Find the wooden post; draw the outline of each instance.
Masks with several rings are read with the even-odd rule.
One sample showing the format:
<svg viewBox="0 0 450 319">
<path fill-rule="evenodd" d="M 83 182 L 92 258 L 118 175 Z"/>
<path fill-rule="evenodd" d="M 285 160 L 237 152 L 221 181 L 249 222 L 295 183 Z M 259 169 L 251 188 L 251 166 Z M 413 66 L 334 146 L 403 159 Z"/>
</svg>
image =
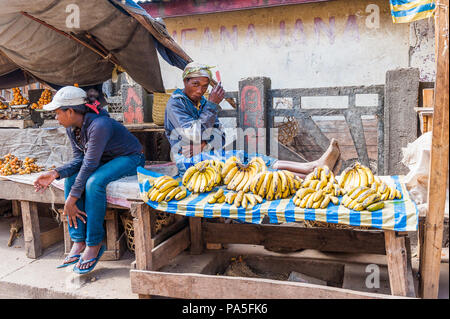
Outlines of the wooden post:
<svg viewBox="0 0 450 319">
<path fill-rule="evenodd" d="M 428 190 L 428 212 L 425 221 L 424 243 L 423 248 L 420 254 L 420 293 L 422 298 L 437 298 L 438 294 L 441 256 L 447 179 L 448 179 L 449 151 L 449 67 L 448 11 L 449 0 L 442 0 L 437 2 L 435 21 L 436 57 L 436 67 L 435 98 L 433 120 L 431 157 Z"/>
<path fill-rule="evenodd" d="M 23 223 L 26 257 L 34 259 L 42 255 L 42 250 L 40 236 L 40 229 L 38 211 L 37 207 L 37 203 L 33 202 L 25 201 L 21 201 L 21 207 Z"/>
<path fill-rule="evenodd" d="M 414 286 L 412 281 L 410 261 L 408 261 L 409 256 L 407 247 L 406 238 L 405 236 L 398 236 L 395 231 L 384 230 L 385 236 L 386 253 L 388 264 L 388 269 L 391 291 L 392 295 L 401 296 L 415 297 Z"/>
<path fill-rule="evenodd" d="M 153 270 L 152 249 L 155 247 L 152 239 L 153 235 L 150 218 L 150 208 L 145 202 L 132 202 L 130 211 L 132 216 L 134 217 L 133 224 L 134 228 L 135 244 L 136 269 L 141 270 Z M 139 299 L 150 299 L 151 295 L 139 294 Z"/>
<path fill-rule="evenodd" d="M 191 254 L 201 254 L 203 251 L 203 247 L 202 224 L 202 218 L 200 217 L 190 217 L 189 219 L 190 235 L 191 246 L 190 251 Z"/>
</svg>

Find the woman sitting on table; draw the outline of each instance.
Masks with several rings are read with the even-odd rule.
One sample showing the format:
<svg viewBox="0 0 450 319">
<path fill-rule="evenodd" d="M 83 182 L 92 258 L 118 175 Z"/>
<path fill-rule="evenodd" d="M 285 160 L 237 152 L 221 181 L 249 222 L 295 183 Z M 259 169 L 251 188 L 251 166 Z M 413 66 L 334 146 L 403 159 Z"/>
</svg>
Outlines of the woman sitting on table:
<svg viewBox="0 0 450 319">
<path fill-rule="evenodd" d="M 94 268 L 106 248 L 102 243 L 105 233 L 103 225 L 106 209 L 106 186 L 111 182 L 126 176 L 134 175 L 138 166 L 143 166 L 145 162 L 141 144 L 123 125 L 111 118 L 106 111 L 96 109 L 99 103 L 95 101 L 91 105 L 85 90 L 72 86 L 68 86 L 59 90 L 55 95 L 52 102 L 43 107 L 48 111 L 55 111 L 58 122 L 65 127 L 73 149 L 73 160 L 63 166 L 42 174 L 34 183 L 36 191 L 44 190 L 56 179 L 66 178 L 64 188 L 65 196 L 64 215 L 67 216 L 70 236 L 74 244 L 69 255 L 58 268 L 64 267 L 76 263 L 73 269 L 76 273 L 88 273 Z"/>
</svg>

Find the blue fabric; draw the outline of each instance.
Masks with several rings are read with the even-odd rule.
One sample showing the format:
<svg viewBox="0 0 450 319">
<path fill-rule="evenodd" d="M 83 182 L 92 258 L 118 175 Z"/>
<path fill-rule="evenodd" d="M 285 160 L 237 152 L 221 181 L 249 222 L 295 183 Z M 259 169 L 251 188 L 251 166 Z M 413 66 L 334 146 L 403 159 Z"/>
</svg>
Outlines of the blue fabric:
<svg viewBox="0 0 450 319">
<path fill-rule="evenodd" d="M 56 169 L 60 176 L 59 179 L 68 177 L 78 173 L 75 181 L 69 194 L 79 199 L 85 189 L 86 183 L 88 179 L 99 166 L 108 162 L 118 157 L 132 155 L 136 155 L 142 153 L 142 146 L 137 138 L 129 132 L 127 128 L 115 120 L 109 117 L 109 114 L 105 110 L 101 110 L 99 114 L 91 113 L 85 113 L 81 132 L 81 146 L 76 142 L 73 128 L 67 128 L 66 130 L 73 149 L 73 157 L 72 161 Z"/>
<path fill-rule="evenodd" d="M 202 97 L 200 103 L 200 107 L 198 110 L 191 100 L 185 95 L 181 89 L 178 89 L 173 92 L 166 106 L 165 113 L 165 120 L 164 122 L 165 132 L 174 153 L 181 153 L 181 146 L 187 145 L 190 141 L 190 139 L 186 139 L 181 132 L 180 132 L 175 129 L 190 129 L 199 124 L 201 129 L 201 139 L 210 142 L 214 139 L 211 130 L 216 129 L 220 130 L 222 141 L 218 141 L 223 147 L 225 143 L 225 136 L 218 118 L 218 114 L 220 110 L 220 106 L 214 103 L 209 101 Z M 196 136 L 196 138 L 200 138 L 200 136 Z"/>
<path fill-rule="evenodd" d="M 86 225 L 81 220 L 77 220 L 77 229 L 69 226 L 69 234 L 73 242 L 85 242 L 89 246 L 96 246 L 102 241 L 105 233 L 103 227 L 103 223 L 105 215 L 107 202 L 106 201 L 106 188 L 109 183 L 126 176 L 136 175 L 137 167 L 145 165 L 145 159 L 143 154 L 136 154 L 132 155 L 118 157 L 101 166 L 93 172 L 87 180 L 86 186 L 86 190 L 81 197 L 77 200 L 76 204 L 79 209 L 87 214 Z M 76 182 L 78 173 L 77 173 L 65 179 L 64 188 L 65 196 L 66 200 L 75 182 Z"/>
</svg>

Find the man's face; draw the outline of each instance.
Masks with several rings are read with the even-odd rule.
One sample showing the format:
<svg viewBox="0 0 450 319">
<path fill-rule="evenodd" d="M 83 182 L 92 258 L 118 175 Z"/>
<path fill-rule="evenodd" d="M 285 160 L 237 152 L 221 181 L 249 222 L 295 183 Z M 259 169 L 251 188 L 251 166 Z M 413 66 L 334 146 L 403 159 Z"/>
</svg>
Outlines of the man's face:
<svg viewBox="0 0 450 319">
<path fill-rule="evenodd" d="M 72 126 L 73 122 L 72 116 L 73 116 L 74 111 L 71 109 L 64 110 L 58 109 L 55 110 L 56 116 L 56 120 L 58 120 L 59 124 L 65 127 L 66 128 Z"/>
<path fill-rule="evenodd" d="M 88 90 L 87 93 L 88 100 L 92 103 L 93 102 L 96 100 L 98 100 L 99 94 L 99 93 L 96 89 L 92 89 L 92 88 Z"/>
<path fill-rule="evenodd" d="M 189 78 L 184 80 L 184 87 L 185 85 L 184 93 L 194 102 L 198 102 L 200 101 L 202 96 L 204 95 L 208 88 L 209 82 L 209 78 L 205 77 L 195 77 L 193 78 Z"/>
</svg>

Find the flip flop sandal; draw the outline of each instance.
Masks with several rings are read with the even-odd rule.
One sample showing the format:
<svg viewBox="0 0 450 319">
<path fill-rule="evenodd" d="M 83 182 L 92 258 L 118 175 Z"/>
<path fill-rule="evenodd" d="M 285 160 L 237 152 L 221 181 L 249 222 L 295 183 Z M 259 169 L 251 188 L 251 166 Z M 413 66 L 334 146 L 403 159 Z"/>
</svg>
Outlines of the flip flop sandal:
<svg viewBox="0 0 450 319">
<path fill-rule="evenodd" d="M 68 256 L 64 259 L 67 260 L 72 258 L 76 258 L 75 260 L 69 263 L 64 263 L 56 267 L 57 269 L 66 267 L 73 264 L 78 262 L 81 256 L 82 255 L 78 254 L 76 255 Z"/>
<path fill-rule="evenodd" d="M 105 245 L 102 245 L 102 246 L 99 251 L 97 257 L 93 258 L 89 260 L 83 260 L 80 256 L 80 265 L 86 264 L 91 262 L 95 262 L 88 268 L 84 269 L 79 269 L 76 264 L 75 267 L 74 265 L 73 271 L 78 274 L 84 274 L 88 273 L 93 270 L 101 257 L 106 249 Z"/>
</svg>

